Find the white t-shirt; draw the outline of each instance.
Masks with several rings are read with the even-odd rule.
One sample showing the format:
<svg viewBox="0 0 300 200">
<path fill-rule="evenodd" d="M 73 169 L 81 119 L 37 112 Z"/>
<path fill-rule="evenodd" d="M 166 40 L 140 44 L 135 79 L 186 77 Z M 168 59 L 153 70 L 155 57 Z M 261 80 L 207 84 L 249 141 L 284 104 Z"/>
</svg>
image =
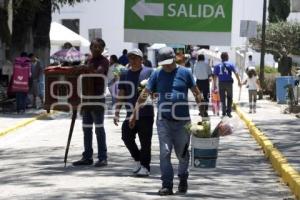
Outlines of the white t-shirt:
<svg viewBox="0 0 300 200">
<path fill-rule="evenodd" d="M 209 77 L 212 73 L 211 67 L 205 62 L 201 61 L 199 61 L 195 63 L 194 68 L 194 77 L 195 75 L 196 79 L 201 80 L 205 80 L 209 78 Z"/>
<path fill-rule="evenodd" d="M 251 78 L 248 77 L 247 79 L 247 83 L 249 87 L 247 88 L 250 90 L 257 90 L 258 89 L 257 84 L 258 77 L 256 76 L 254 76 Z"/>
</svg>

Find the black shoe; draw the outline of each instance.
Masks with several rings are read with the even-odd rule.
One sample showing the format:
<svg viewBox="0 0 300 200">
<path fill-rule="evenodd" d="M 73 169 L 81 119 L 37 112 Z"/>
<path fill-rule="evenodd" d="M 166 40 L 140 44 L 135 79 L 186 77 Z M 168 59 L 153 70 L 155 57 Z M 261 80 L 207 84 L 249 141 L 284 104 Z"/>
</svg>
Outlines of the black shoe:
<svg viewBox="0 0 300 200">
<path fill-rule="evenodd" d="M 173 195 L 173 191 L 172 188 L 162 187 L 158 192 L 158 194 L 162 196 Z"/>
<path fill-rule="evenodd" d="M 74 167 L 75 166 L 78 166 L 91 165 L 93 164 L 93 159 L 86 159 L 82 158 L 81 160 L 76 161 L 72 163 Z"/>
<path fill-rule="evenodd" d="M 229 113 L 226 115 L 230 118 L 232 118 L 232 117 L 231 113 Z"/>
<path fill-rule="evenodd" d="M 97 167 L 103 167 L 108 165 L 107 160 L 101 160 L 100 162 L 100 160 L 96 162 L 94 166 Z"/>
<path fill-rule="evenodd" d="M 187 180 L 180 180 L 178 187 L 178 191 L 176 192 L 183 194 L 185 194 L 187 192 L 188 188 L 188 184 Z"/>
<path fill-rule="evenodd" d="M 208 117 L 208 114 L 206 110 L 204 113 L 204 117 Z"/>
</svg>

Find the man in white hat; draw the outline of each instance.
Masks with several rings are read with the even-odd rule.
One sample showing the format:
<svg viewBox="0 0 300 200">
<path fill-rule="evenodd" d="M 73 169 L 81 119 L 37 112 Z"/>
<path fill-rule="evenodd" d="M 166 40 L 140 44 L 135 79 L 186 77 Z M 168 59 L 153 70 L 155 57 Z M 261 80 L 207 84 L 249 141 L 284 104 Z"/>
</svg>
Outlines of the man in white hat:
<svg viewBox="0 0 300 200">
<path fill-rule="evenodd" d="M 143 53 L 138 49 L 134 49 L 128 53 L 129 69 L 122 71 L 118 87 L 119 91 L 117 98 L 116 109 L 114 121 L 115 125 L 118 125 L 119 119 L 119 113 L 122 106 L 124 103 L 127 111 L 127 116 L 125 120 L 122 125 L 122 138 L 131 155 L 135 162 L 133 172 L 137 176 L 149 176 L 150 172 L 151 150 L 151 143 L 153 130 L 154 116 L 154 110 L 152 104 L 146 105 L 141 108 L 139 114 L 139 118 L 134 126 L 129 127 L 129 117 L 131 116 L 133 109 L 140 94 L 141 82 L 147 80 L 150 76 L 153 70 L 151 68 L 143 66 Z M 135 141 L 136 135 L 137 133 L 140 141 L 141 148 L 139 149 Z"/>
<path fill-rule="evenodd" d="M 198 104 L 201 100 L 201 96 L 194 79 L 190 70 L 175 63 L 175 54 L 173 49 L 169 47 L 163 47 L 158 52 L 158 65 L 162 66 L 162 68 L 154 71 L 150 78 L 146 87 L 143 91 L 138 100 L 134 111 L 130 119 L 129 124 L 131 127 L 135 125 L 137 117 L 137 113 L 140 107 L 151 93 L 156 93 L 158 97 L 157 129 L 159 138 L 160 150 L 160 163 L 162 186 L 158 193 L 160 195 L 169 195 L 173 194 L 173 182 L 174 174 L 173 167 L 171 163 L 171 155 L 173 147 L 179 161 L 178 172 L 179 179 L 178 192 L 181 193 L 186 193 L 188 189 L 188 185 L 187 181 L 189 174 L 188 170 L 189 162 L 189 150 L 190 136 L 185 128 L 186 124 L 190 123 L 190 118 L 188 100 L 188 89 L 191 89 Z"/>
</svg>

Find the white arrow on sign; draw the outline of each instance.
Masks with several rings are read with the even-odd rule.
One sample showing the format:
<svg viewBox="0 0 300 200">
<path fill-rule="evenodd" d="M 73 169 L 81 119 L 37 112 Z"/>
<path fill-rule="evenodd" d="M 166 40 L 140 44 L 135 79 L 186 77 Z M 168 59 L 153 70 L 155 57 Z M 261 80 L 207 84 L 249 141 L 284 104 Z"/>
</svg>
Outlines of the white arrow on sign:
<svg viewBox="0 0 300 200">
<path fill-rule="evenodd" d="M 145 0 L 141 0 L 131 8 L 136 13 L 138 17 L 144 21 L 144 17 L 147 15 L 148 16 L 163 16 L 164 14 L 164 4 L 158 3 L 145 3 Z"/>
</svg>

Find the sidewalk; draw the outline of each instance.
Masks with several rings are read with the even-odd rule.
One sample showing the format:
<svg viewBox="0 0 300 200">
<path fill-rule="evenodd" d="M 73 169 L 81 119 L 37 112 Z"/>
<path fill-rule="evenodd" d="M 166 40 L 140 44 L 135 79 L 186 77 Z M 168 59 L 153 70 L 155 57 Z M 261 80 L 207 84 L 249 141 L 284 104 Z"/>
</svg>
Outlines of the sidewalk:
<svg viewBox="0 0 300 200">
<path fill-rule="evenodd" d="M 235 101 L 246 114 L 250 120 L 252 120 L 256 126 L 258 128 L 271 140 L 274 145 L 287 159 L 290 164 L 300 173 L 300 120 L 293 114 L 284 114 L 283 112 L 286 105 L 278 104 L 269 100 L 257 100 L 257 113 L 253 114 L 248 113 L 249 109 L 248 102 L 248 92 L 247 88 L 243 85 L 242 91 L 241 98 L 239 102 L 238 99 L 239 88 L 235 84 L 234 91 L 234 97 Z"/>
<path fill-rule="evenodd" d="M 249 109 L 247 89 L 242 89 L 240 97 L 242 98 L 238 100 L 239 93 L 239 89 L 236 84 L 234 88 L 235 94 L 234 94 L 237 107 L 237 112 L 247 125 L 252 135 L 260 145 L 269 161 L 271 163 L 274 170 L 282 179 L 285 184 L 289 186 L 290 190 L 295 194 L 297 199 L 300 199 L 300 159 L 299 155 L 300 151 L 299 147 L 300 141 L 300 120 L 293 114 L 284 114 L 284 110 L 288 106 L 284 105 L 278 105 L 277 103 L 266 100 L 259 100 L 257 103 L 257 111 L 255 114 L 251 113 L 247 113 Z"/>
</svg>

